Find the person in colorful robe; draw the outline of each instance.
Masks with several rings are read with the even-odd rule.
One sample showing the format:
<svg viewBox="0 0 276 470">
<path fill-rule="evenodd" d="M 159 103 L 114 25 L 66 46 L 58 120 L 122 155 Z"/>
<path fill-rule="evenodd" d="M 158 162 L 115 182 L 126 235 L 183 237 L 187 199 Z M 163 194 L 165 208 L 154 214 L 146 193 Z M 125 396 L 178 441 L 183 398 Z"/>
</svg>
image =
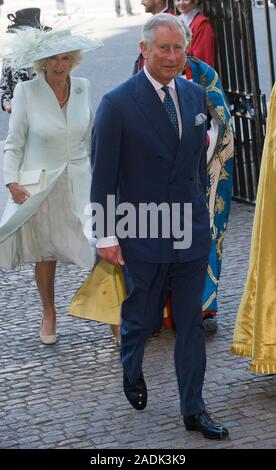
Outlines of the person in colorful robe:
<svg viewBox="0 0 276 470">
<path fill-rule="evenodd" d="M 208 176 L 207 200 L 210 216 L 210 224 L 212 235 L 212 248 L 210 253 L 205 288 L 202 301 L 202 314 L 205 331 L 215 332 L 217 329 L 216 317 L 218 309 L 217 296 L 222 263 L 224 238 L 230 212 L 232 193 L 233 178 L 234 144 L 232 121 L 231 115 L 221 83 L 217 73 L 212 67 L 195 57 L 188 57 L 185 73 L 187 79 L 191 79 L 205 88 L 207 96 L 207 101 L 208 111 L 211 118 L 209 123 L 208 136 L 209 143 L 207 155 Z"/>
</svg>

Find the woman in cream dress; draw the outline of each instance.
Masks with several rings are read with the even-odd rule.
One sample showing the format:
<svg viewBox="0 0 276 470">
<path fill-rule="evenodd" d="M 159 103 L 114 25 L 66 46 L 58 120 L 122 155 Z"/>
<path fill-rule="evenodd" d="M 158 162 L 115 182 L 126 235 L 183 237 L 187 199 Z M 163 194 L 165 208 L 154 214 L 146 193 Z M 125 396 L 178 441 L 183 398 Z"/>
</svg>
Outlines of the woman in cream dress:
<svg viewBox="0 0 276 470">
<path fill-rule="evenodd" d="M 42 303 L 43 313 L 40 332 L 41 341 L 45 344 L 52 344 L 56 342 L 56 314 L 54 302 L 54 280 L 57 259 L 66 264 L 72 263 L 84 268 L 91 268 L 94 263 L 94 248 L 82 230 L 85 222 L 86 207 L 89 202 L 91 180 L 90 169 L 90 140 L 92 121 L 92 115 L 90 107 L 90 89 L 88 79 L 70 77 L 71 69 L 80 62 L 81 52 L 98 47 L 98 43 L 82 36 L 72 35 L 70 30 L 44 32 L 37 30 L 25 30 L 18 33 L 12 48 L 17 57 L 26 65 L 34 64 L 38 77 L 32 81 L 20 83 L 16 86 L 8 135 L 4 150 L 4 180 L 10 194 L 0 225 L 0 267 L 10 269 L 19 269 L 22 262 L 35 262 L 35 277 Z"/>
</svg>

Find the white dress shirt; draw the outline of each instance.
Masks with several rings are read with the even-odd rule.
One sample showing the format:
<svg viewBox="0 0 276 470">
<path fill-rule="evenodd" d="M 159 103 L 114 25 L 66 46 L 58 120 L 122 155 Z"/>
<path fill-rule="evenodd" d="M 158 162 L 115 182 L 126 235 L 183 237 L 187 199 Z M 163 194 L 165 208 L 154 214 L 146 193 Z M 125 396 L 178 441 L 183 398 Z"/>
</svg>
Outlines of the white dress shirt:
<svg viewBox="0 0 276 470">
<path fill-rule="evenodd" d="M 179 136 L 181 139 L 182 131 L 182 123 L 180 111 L 177 94 L 175 85 L 175 81 L 173 78 L 167 85 L 169 89 L 170 94 L 173 99 L 176 109 L 178 121 L 179 132 Z M 165 92 L 161 89 L 164 85 L 160 83 L 151 76 L 146 67 L 145 65 L 144 67 L 144 71 L 146 76 L 155 89 L 160 98 L 163 104 L 163 102 L 165 97 Z"/>
<path fill-rule="evenodd" d="M 177 116 L 178 120 L 179 134 L 179 138 L 181 138 L 182 132 L 182 123 L 180 111 L 177 94 L 175 84 L 175 80 L 173 79 L 166 85 L 169 87 L 169 91 L 174 102 L 176 109 Z M 155 79 L 151 76 L 145 65 L 144 67 L 144 72 L 146 76 L 156 91 L 162 102 L 163 103 L 165 96 L 165 92 L 161 89 L 164 85 L 160 83 Z M 115 246 L 119 244 L 118 240 L 116 236 L 112 236 L 108 237 L 101 238 L 97 241 L 96 248 L 105 248 Z"/>
</svg>

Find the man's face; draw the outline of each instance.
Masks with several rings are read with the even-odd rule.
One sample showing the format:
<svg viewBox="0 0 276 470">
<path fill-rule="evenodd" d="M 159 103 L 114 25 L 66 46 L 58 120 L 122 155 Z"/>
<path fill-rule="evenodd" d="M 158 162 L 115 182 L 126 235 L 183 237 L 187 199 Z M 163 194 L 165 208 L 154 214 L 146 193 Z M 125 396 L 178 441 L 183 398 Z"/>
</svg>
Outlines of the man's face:
<svg viewBox="0 0 276 470">
<path fill-rule="evenodd" d="M 154 14 L 156 14 L 162 11 L 166 6 L 166 0 L 142 0 L 141 3 L 145 8 L 145 11 Z"/>
<path fill-rule="evenodd" d="M 196 3 L 194 1 L 190 0 L 175 0 L 175 5 L 179 12 L 182 13 L 186 14 L 188 13 L 196 7 Z"/>
<path fill-rule="evenodd" d="M 140 45 L 143 56 L 146 62 L 146 66 L 150 74 L 161 84 L 166 85 L 176 76 L 183 71 L 186 61 L 185 45 L 181 29 L 176 26 L 172 28 L 164 25 L 156 28 L 155 33 L 155 37 L 152 43 L 148 46 L 142 41 Z"/>
</svg>

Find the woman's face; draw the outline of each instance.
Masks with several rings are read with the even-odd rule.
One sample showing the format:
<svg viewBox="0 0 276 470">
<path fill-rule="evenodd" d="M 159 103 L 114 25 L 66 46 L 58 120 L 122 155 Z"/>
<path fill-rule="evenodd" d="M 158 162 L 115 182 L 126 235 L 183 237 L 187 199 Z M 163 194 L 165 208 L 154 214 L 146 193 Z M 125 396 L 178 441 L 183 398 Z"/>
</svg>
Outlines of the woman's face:
<svg viewBox="0 0 276 470">
<path fill-rule="evenodd" d="M 193 10 L 197 5 L 194 1 L 190 0 L 175 0 L 175 5 L 179 12 L 182 13 L 186 14 Z"/>
<path fill-rule="evenodd" d="M 65 53 L 61 54 L 55 55 L 46 59 L 45 67 L 48 79 L 58 82 L 58 81 L 63 82 L 67 79 L 72 68 L 73 59 L 70 53 Z"/>
</svg>

